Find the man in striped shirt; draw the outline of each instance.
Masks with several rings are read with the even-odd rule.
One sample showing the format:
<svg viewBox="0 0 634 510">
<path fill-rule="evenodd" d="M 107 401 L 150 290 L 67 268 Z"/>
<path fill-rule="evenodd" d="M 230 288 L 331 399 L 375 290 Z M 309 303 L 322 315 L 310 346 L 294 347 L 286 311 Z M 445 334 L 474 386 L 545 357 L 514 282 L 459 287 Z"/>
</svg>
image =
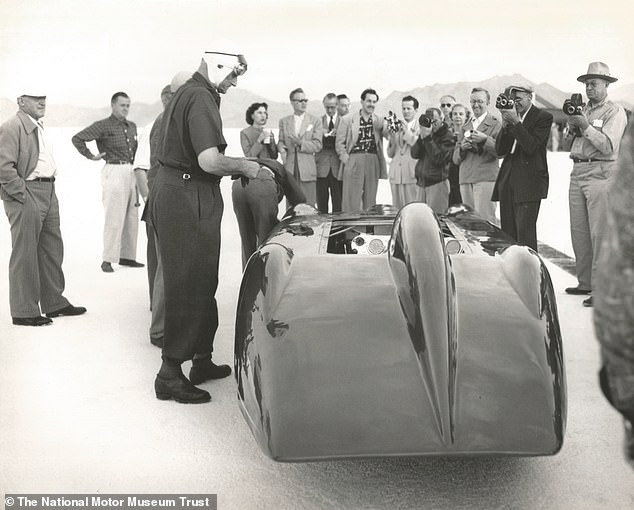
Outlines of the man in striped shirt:
<svg viewBox="0 0 634 510">
<path fill-rule="evenodd" d="M 104 272 L 113 272 L 112 263 L 134 267 L 145 266 L 135 260 L 138 228 L 138 214 L 133 163 L 137 147 L 137 129 L 135 124 L 127 120 L 130 103 L 130 97 L 125 92 L 116 92 L 111 99 L 112 114 L 108 118 L 97 121 L 72 137 L 72 143 L 82 156 L 95 161 L 104 159 L 106 163 L 103 168 L 101 178 L 103 190 L 102 199 L 104 209 L 103 260 L 101 268 Z M 99 153 L 95 156 L 85 144 L 95 140 Z"/>
</svg>

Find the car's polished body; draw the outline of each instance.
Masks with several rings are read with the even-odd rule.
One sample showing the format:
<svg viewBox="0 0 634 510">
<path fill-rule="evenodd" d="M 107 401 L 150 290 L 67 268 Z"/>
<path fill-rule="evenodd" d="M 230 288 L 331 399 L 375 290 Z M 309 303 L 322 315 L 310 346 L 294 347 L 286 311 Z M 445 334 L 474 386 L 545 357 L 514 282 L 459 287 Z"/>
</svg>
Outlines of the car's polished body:
<svg viewBox="0 0 634 510">
<path fill-rule="evenodd" d="M 297 206 L 294 216 L 282 221 L 249 261 L 243 277 L 236 317 L 235 364 L 241 410 L 262 449 L 275 460 L 292 461 L 368 456 L 497 454 L 510 455 L 550 455 L 562 447 L 566 418 L 566 393 L 562 346 L 555 299 L 547 269 L 537 254 L 528 248 L 515 245 L 501 231 L 462 206 L 438 219 L 424 203 L 413 203 L 396 212 L 390 206 L 359 214 L 320 215 L 306 206 Z"/>
</svg>

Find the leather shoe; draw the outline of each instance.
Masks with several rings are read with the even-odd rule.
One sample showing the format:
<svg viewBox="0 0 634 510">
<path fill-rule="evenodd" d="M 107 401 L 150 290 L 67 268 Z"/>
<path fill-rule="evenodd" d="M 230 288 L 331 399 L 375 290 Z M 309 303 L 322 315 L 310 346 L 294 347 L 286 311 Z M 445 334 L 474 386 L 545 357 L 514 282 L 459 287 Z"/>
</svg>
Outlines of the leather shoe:
<svg viewBox="0 0 634 510">
<path fill-rule="evenodd" d="M 208 380 L 219 379 L 227 377 L 231 374 L 231 367 L 225 364 L 221 365 L 217 365 L 210 360 L 208 364 L 200 365 L 193 364 L 189 373 L 189 379 L 194 384 L 200 384 Z"/>
<path fill-rule="evenodd" d="M 74 316 L 83 314 L 87 311 L 85 307 L 77 307 L 69 304 L 69 305 L 61 309 L 52 312 L 46 313 L 46 317 L 52 318 L 62 316 Z"/>
<path fill-rule="evenodd" d="M 154 337 L 150 336 L 150 343 L 155 346 L 161 348 L 163 347 L 163 337 Z"/>
<path fill-rule="evenodd" d="M 33 317 L 17 318 L 16 317 L 12 318 L 13 325 L 32 326 L 40 326 L 52 324 L 53 321 L 49 318 L 42 316 L 37 316 Z"/>
<path fill-rule="evenodd" d="M 211 401 L 211 395 L 206 391 L 195 386 L 180 373 L 177 377 L 165 378 L 157 374 L 155 381 L 155 389 L 156 397 L 160 400 L 168 400 L 172 399 L 182 403 L 204 403 Z"/>
<path fill-rule="evenodd" d="M 566 294 L 579 295 L 587 295 L 591 294 L 591 290 L 585 289 L 583 289 L 577 286 L 578 287 L 569 287 L 565 289 Z"/>
<path fill-rule="evenodd" d="M 582 301 L 583 306 L 586 307 L 593 307 L 593 295 Z"/>
<path fill-rule="evenodd" d="M 103 272 L 110 273 L 114 272 L 114 270 L 110 262 L 105 262 L 104 260 L 101 265 L 101 269 Z"/>
<path fill-rule="evenodd" d="M 121 258 L 119 261 L 119 265 L 133 267 L 137 268 L 142 267 L 144 267 L 144 264 L 130 259 Z"/>
</svg>

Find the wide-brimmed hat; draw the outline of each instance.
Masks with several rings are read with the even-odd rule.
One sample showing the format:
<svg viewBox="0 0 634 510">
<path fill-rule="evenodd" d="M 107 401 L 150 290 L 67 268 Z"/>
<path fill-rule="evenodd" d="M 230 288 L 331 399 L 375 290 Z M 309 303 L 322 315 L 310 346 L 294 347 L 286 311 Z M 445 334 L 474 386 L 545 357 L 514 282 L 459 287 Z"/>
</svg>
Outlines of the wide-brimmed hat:
<svg viewBox="0 0 634 510">
<path fill-rule="evenodd" d="M 602 62 L 591 62 L 588 67 L 587 73 L 582 75 L 577 78 L 577 81 L 584 83 L 587 79 L 596 78 L 603 79 L 610 83 L 616 82 L 618 78 L 611 76 L 610 71 L 608 65 Z"/>
</svg>

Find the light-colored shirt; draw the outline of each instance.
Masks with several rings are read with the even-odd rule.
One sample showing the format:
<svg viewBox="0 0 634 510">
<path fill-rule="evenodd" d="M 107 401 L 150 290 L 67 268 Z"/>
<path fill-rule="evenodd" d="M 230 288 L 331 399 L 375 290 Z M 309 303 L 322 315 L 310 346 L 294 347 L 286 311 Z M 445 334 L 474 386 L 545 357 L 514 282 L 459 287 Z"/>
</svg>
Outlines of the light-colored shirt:
<svg viewBox="0 0 634 510">
<path fill-rule="evenodd" d="M 150 166 L 150 132 L 153 124 L 149 124 L 142 129 L 138 135 L 138 145 L 133 164 L 133 168 L 137 168 L 145 170 L 149 170 Z"/>
<path fill-rule="evenodd" d="M 37 121 L 29 115 L 29 119 L 33 122 L 37 129 L 38 142 L 39 148 L 39 156 L 37 164 L 33 172 L 28 176 L 26 180 L 33 180 L 37 178 L 50 178 L 56 176 L 56 166 L 52 152 L 52 145 L 48 137 L 45 133 L 43 123 Z"/>
<path fill-rule="evenodd" d="M 530 110 L 532 107 L 532 102 L 529 106 L 529 107 L 520 117 L 520 123 L 523 123 L 523 121 L 527 114 Z M 512 154 L 514 154 L 515 151 L 517 146 L 517 140 L 514 140 L 514 142 L 510 152 Z"/>
<path fill-rule="evenodd" d="M 585 130 L 581 136 L 577 135 L 573 141 L 570 153 L 570 158 L 609 160 L 617 160 L 620 144 L 627 123 L 627 119 L 624 109 L 606 98 L 601 103 L 594 105 L 587 104 L 584 108 L 584 113 L 590 125 Z"/>
<path fill-rule="evenodd" d="M 477 129 L 479 126 L 484 120 L 485 119 L 488 112 L 485 112 L 484 114 L 476 118 L 472 119 L 472 121 L 473 129 Z"/>
<path fill-rule="evenodd" d="M 294 114 L 294 119 L 295 135 L 299 135 L 299 134 L 303 120 L 305 116 L 305 114 L 297 115 Z"/>
</svg>

